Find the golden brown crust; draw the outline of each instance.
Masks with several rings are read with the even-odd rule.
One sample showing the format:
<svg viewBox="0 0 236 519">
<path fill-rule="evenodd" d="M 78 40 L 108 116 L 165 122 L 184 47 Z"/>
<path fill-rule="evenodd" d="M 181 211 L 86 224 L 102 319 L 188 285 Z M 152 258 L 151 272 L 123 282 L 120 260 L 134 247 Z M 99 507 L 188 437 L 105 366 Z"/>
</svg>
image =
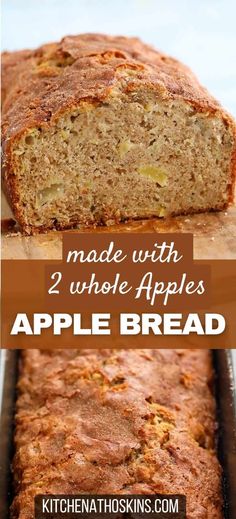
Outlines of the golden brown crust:
<svg viewBox="0 0 236 519">
<path fill-rule="evenodd" d="M 65 37 L 58 43 L 45 45 L 34 51 L 25 51 L 13 53 L 4 53 L 2 57 L 3 65 L 3 88 L 6 92 L 3 107 L 3 123 L 5 138 L 11 138 L 27 128 L 39 125 L 49 125 L 56 116 L 70 107 L 77 106 L 81 100 L 87 99 L 96 101 L 105 99 L 109 91 L 119 80 L 119 70 L 123 68 L 132 68 L 140 72 L 135 78 L 127 78 L 127 88 L 134 88 L 134 82 L 141 82 L 161 91 L 164 97 L 177 96 L 198 106 L 199 110 L 213 112 L 219 110 L 223 112 L 218 102 L 201 85 L 189 69 L 178 61 L 159 52 L 144 44 L 138 38 L 112 37 L 96 34 L 84 34 L 77 36 Z"/>
<path fill-rule="evenodd" d="M 18 387 L 19 391 L 16 420 L 14 473 L 16 493 L 12 509 L 12 519 L 32 519 L 33 498 L 36 493 L 68 494 L 83 493 L 97 494 L 101 493 L 122 494 L 181 493 L 187 496 L 187 519 L 222 519 L 221 469 L 215 451 L 216 428 L 215 401 L 212 390 L 213 374 L 211 355 L 208 350 L 69 350 L 59 351 L 27 350 L 22 353 L 23 358 Z"/>
<path fill-rule="evenodd" d="M 60 114 L 76 107 L 84 100 L 95 102 L 104 101 L 109 94 L 120 83 L 121 77 L 124 91 L 135 90 L 135 88 L 146 87 L 153 89 L 163 98 L 179 98 L 195 106 L 198 111 L 217 115 L 235 131 L 234 122 L 215 99 L 201 86 L 196 78 L 188 68 L 178 61 L 161 53 L 146 45 L 136 38 L 114 37 L 97 34 L 84 34 L 77 36 L 67 36 L 58 43 L 49 44 L 32 51 L 23 51 L 12 53 L 3 53 L 2 60 L 3 70 L 2 74 L 3 102 L 2 118 L 3 126 L 3 176 L 10 201 L 21 224 L 23 224 L 14 173 L 14 158 L 12 152 L 12 145 L 26 131 L 32 127 L 51 127 Z M 229 188 L 229 203 L 233 198 L 233 189 L 236 170 L 236 145 L 232 159 L 232 182 Z M 121 72 L 127 69 L 134 69 L 137 74 L 124 76 Z"/>
</svg>

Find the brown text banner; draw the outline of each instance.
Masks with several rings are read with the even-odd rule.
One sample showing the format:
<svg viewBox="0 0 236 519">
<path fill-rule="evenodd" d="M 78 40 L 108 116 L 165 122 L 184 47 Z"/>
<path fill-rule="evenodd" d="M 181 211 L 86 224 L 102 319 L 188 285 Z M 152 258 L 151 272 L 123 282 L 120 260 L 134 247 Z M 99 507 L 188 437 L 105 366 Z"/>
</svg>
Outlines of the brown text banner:
<svg viewBox="0 0 236 519">
<path fill-rule="evenodd" d="M 235 346 L 236 334 L 235 306 L 236 296 L 236 262 L 232 260 L 193 260 L 193 237 L 189 234 L 87 234 L 66 233 L 63 238 L 63 261 L 35 260 L 10 260 L 2 262 L 2 347 L 6 348 L 127 347 L 198 347 L 231 348 Z"/>
</svg>

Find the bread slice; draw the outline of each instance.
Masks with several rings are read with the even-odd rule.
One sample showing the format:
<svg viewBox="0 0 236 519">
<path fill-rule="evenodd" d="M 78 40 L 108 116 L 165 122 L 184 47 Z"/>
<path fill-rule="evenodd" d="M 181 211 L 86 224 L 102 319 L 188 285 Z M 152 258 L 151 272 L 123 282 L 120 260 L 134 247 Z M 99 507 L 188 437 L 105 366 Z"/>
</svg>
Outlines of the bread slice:
<svg viewBox="0 0 236 519">
<path fill-rule="evenodd" d="M 232 119 L 198 82 L 189 69 L 177 61 L 156 51 L 135 38 L 115 37 L 93 34 L 65 37 L 60 43 L 48 44 L 36 50 L 3 54 L 3 173 L 5 185 L 15 216 L 26 233 L 43 231 L 54 228 L 61 229 L 82 225 L 109 224 L 132 218 L 160 217 L 226 208 L 232 200 L 236 161 L 235 152 L 235 126 Z"/>
</svg>

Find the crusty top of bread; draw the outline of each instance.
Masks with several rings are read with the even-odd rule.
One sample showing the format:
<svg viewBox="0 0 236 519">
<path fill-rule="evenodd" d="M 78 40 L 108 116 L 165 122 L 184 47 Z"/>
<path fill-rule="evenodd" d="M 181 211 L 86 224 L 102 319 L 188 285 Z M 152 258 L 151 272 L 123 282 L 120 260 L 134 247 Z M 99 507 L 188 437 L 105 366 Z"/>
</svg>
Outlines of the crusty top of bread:
<svg viewBox="0 0 236 519">
<path fill-rule="evenodd" d="M 17 492 L 12 509 L 13 517 L 24 519 L 31 516 L 34 495 L 38 493 L 142 494 L 163 493 L 182 493 L 187 495 L 188 519 L 199 518 L 222 519 L 221 472 L 215 449 L 215 401 L 212 390 L 213 375 L 211 352 L 204 350 L 69 350 L 28 350 L 22 352 L 22 364 L 18 387 L 19 391 L 16 420 L 14 473 Z"/>
<path fill-rule="evenodd" d="M 38 126 L 49 126 L 60 113 L 77 106 L 83 99 L 92 102 L 105 100 L 110 91 L 122 82 L 122 88 L 126 91 L 134 90 L 140 85 L 145 85 L 156 90 L 162 98 L 172 98 L 179 97 L 196 106 L 199 111 L 215 112 L 219 110 L 226 121 L 228 117 L 219 104 L 201 85 L 189 69 L 178 61 L 157 51 L 151 47 L 142 43 L 138 38 L 117 37 L 107 36 L 100 34 L 84 34 L 76 36 L 67 36 L 58 43 L 51 43 L 32 51 L 28 50 L 10 53 L 6 52 L 2 54 L 3 76 L 2 86 L 3 92 L 3 134 L 7 140 L 20 134 L 27 128 Z"/>
</svg>

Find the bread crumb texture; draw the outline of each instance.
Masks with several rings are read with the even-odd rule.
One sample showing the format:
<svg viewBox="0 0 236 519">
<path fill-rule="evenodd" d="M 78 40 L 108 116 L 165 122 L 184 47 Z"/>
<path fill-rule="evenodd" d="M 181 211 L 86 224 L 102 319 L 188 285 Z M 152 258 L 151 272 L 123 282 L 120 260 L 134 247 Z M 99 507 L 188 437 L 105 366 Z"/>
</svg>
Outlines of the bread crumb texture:
<svg viewBox="0 0 236 519">
<path fill-rule="evenodd" d="M 11 519 L 33 519 L 34 495 L 47 493 L 56 494 L 131 494 L 178 493 L 187 495 L 187 519 L 222 519 L 221 469 L 216 454 L 216 412 L 213 391 L 213 369 L 209 351 L 199 350 L 29 350 L 22 351 L 16 415 L 15 445 L 16 451 L 13 466 L 15 485 L 15 496 L 11 511 Z"/>
<path fill-rule="evenodd" d="M 3 139 L 3 175 L 5 188 L 16 218 L 26 233 L 91 225 L 117 223 L 124 220 L 189 213 L 226 208 L 232 199 L 235 174 L 235 125 L 231 118 L 199 83 L 189 69 L 176 60 L 156 51 L 136 38 L 116 37 L 94 34 L 65 37 L 61 42 L 45 45 L 33 51 L 7 52 L 2 55 Z"/>
</svg>

